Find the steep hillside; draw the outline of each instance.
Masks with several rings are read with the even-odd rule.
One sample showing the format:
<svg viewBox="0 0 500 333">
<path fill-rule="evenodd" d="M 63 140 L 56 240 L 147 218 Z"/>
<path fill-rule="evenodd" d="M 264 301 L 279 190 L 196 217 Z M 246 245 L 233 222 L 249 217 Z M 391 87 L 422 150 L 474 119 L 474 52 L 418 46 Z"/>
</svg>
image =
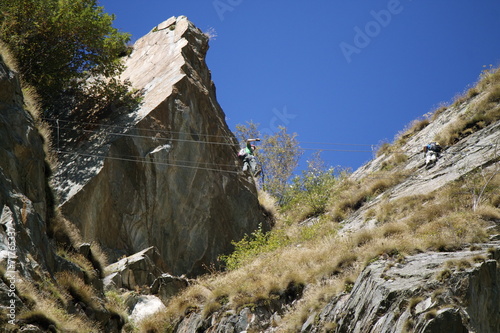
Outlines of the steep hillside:
<svg viewBox="0 0 500 333">
<path fill-rule="evenodd" d="M 358 180 L 368 177 L 389 178 L 396 174 L 402 178 L 401 182 L 387 190 L 384 194 L 368 203 L 349 218 L 345 223 L 348 230 L 366 225 L 363 217 L 367 210 L 376 205 L 383 199 L 395 200 L 416 195 L 423 195 L 436 191 L 446 185 L 459 180 L 472 173 L 490 169 L 494 173 L 498 172 L 498 162 L 500 158 L 500 122 L 494 120 L 485 127 L 475 131 L 465 126 L 464 130 L 468 132 L 464 138 L 451 143 L 446 138 L 447 133 L 453 128 L 467 119 L 473 120 L 477 123 L 484 123 L 480 114 L 481 103 L 496 93 L 495 83 L 465 101 L 461 99 L 452 106 L 438 110 L 431 122 L 427 119 L 415 121 L 410 128 L 399 136 L 392 146 L 383 147 L 379 152 L 379 156 L 354 172 L 352 178 Z M 425 158 L 422 148 L 430 141 L 445 141 L 444 149 L 435 167 L 429 168 L 424 168 Z M 499 108 L 500 97 L 498 95 L 487 112 L 497 119 L 500 113 Z M 424 128 L 414 132 L 419 126 Z M 474 120 L 475 114 L 478 119 Z"/>
<path fill-rule="evenodd" d="M 280 211 L 276 228 L 266 234 L 258 230 L 237 245 L 237 251 L 229 258 L 232 270 L 200 279 L 185 291 L 169 300 L 167 308 L 141 322 L 140 330 L 151 332 L 171 331 L 180 332 L 208 331 L 213 332 L 240 332 L 244 331 L 279 332 L 500 332 L 499 308 L 500 258 L 500 157 L 498 146 L 500 139 L 500 71 L 482 73 L 482 80 L 451 106 L 441 108 L 428 117 L 414 122 L 397 137 L 393 143 L 382 146 L 377 157 L 352 174 L 341 173 L 334 178 L 325 173 L 324 182 L 297 195 L 306 200 L 292 200 L 295 204 Z M 424 167 L 423 145 L 434 140 L 440 140 L 445 149 L 434 167 Z"/>
<path fill-rule="evenodd" d="M 45 153 L 43 147 L 43 139 L 39 133 L 34 120 L 30 113 L 25 110 L 23 96 L 17 75 L 0 59 L 0 182 L 0 191 L 2 238 L 0 254 L 2 261 L 11 262 L 10 267 L 20 269 L 19 273 L 24 276 L 31 276 L 35 273 L 32 265 L 40 265 L 47 270 L 54 271 L 56 265 L 55 258 L 55 252 L 48 239 L 46 229 L 46 222 L 54 208 L 49 204 L 50 189 L 47 183 L 46 174 L 51 171 L 45 161 Z M 15 247 L 23 250 L 19 252 L 13 251 Z M 41 251 L 33 251 L 37 248 Z"/>
</svg>

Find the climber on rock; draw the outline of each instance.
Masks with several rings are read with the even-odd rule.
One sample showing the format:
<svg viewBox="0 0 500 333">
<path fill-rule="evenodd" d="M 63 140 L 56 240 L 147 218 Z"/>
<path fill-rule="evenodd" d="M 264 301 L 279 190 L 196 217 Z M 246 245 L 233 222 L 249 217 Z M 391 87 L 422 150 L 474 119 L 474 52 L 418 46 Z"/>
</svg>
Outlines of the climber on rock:
<svg viewBox="0 0 500 333">
<path fill-rule="evenodd" d="M 429 168 L 436 164 L 437 160 L 441 157 L 441 154 L 442 148 L 438 142 L 431 142 L 429 143 L 423 147 L 423 151 L 425 156 L 425 164 L 426 168 Z"/>
<path fill-rule="evenodd" d="M 246 142 L 246 147 L 243 148 L 239 151 L 238 156 L 243 162 L 243 172 L 246 172 L 248 169 L 254 177 L 258 176 L 261 170 L 256 171 L 257 167 L 257 164 L 254 153 L 256 146 L 250 143 L 260 141 L 259 137 L 254 139 L 247 139 Z"/>
</svg>

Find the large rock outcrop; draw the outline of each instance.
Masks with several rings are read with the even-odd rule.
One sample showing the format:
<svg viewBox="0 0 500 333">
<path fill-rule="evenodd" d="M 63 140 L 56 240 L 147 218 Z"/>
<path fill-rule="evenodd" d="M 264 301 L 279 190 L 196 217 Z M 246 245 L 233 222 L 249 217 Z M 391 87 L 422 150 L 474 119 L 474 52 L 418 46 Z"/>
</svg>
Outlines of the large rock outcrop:
<svg viewBox="0 0 500 333">
<path fill-rule="evenodd" d="M 266 229 L 268 222 L 258 202 L 255 184 L 240 173 L 236 155 L 237 143 L 225 121 L 225 116 L 216 99 L 215 88 L 204 60 L 208 47 L 208 37 L 190 23 L 186 17 L 171 17 L 135 43 L 133 52 L 126 61 L 127 68 L 123 75 L 123 80 L 129 80 L 135 88 L 144 91 L 143 105 L 137 110 L 101 124 L 85 124 L 59 123 L 56 130 L 65 141 L 59 140 L 60 164 L 56 179 L 63 213 L 79 227 L 85 239 L 98 241 L 113 252 L 111 259 L 123 254 L 132 254 L 150 246 L 157 247 L 170 272 L 176 275 L 186 274 L 191 276 L 206 272 L 203 266 L 216 262 L 218 256 L 231 250 L 231 242 L 254 230 L 261 224 Z"/>
</svg>

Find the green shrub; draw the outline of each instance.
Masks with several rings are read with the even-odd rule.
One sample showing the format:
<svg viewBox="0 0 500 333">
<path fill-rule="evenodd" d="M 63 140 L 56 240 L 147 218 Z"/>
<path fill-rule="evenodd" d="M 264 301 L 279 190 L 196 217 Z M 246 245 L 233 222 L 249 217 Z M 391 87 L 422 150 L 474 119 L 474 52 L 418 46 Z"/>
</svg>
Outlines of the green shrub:
<svg viewBox="0 0 500 333">
<path fill-rule="evenodd" d="M 263 232 L 261 227 L 260 227 L 250 235 L 246 235 L 243 239 L 237 242 L 231 242 L 235 247 L 234 252 L 228 255 L 223 255 L 218 258 L 225 263 L 226 268 L 229 270 L 233 270 L 250 261 L 263 253 L 271 252 L 276 249 L 290 244 L 290 239 L 286 236 L 282 230 L 275 230 L 267 233 Z"/>
<path fill-rule="evenodd" d="M 306 218 L 323 214 L 326 210 L 327 203 L 332 195 L 337 179 L 334 168 L 330 168 L 326 170 L 309 168 L 308 170 L 304 171 L 301 176 L 297 176 L 292 180 L 292 184 L 287 192 L 288 201 L 282 208 L 282 212 L 290 212 L 300 210 L 298 221 L 302 220 Z"/>
</svg>

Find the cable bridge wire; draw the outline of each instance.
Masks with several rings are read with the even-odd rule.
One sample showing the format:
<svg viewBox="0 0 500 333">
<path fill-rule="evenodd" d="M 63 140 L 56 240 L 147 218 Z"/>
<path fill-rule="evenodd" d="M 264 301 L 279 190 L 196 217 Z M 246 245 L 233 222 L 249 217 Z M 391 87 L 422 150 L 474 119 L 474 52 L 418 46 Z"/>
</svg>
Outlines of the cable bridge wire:
<svg viewBox="0 0 500 333">
<path fill-rule="evenodd" d="M 237 142 L 226 142 L 208 141 L 188 139 L 181 139 L 162 137 L 143 135 L 122 133 L 118 132 L 107 132 L 106 134 L 120 137 L 143 138 L 156 140 L 160 140 L 180 142 L 185 142 L 207 144 L 237 146 Z M 223 136 L 183 132 L 179 132 L 160 130 L 155 130 L 141 129 L 141 131 L 151 131 L 155 133 L 180 134 L 197 136 L 210 137 L 225 138 L 229 140 L 234 140 L 235 138 L 231 136 Z M 369 153 L 373 152 L 373 149 L 369 150 L 341 149 L 319 148 L 299 148 L 299 150 L 325 151 L 348 152 L 354 152 Z M 309 142 L 301 142 L 301 144 L 316 144 L 325 145 L 348 146 L 367 146 L 372 147 L 375 145 L 364 144 L 342 143 Z M 65 129 L 92 134 L 101 134 L 100 130 L 79 129 L 74 127 L 62 126 L 57 126 L 58 134 L 61 129 Z M 106 127 L 110 128 L 133 129 L 137 129 L 130 127 L 115 127 L 107 124 Z"/>
<path fill-rule="evenodd" d="M 80 128 L 73 126 L 61 126 L 58 119 L 45 119 L 48 120 L 55 120 L 56 124 L 50 124 L 51 127 L 57 126 L 57 149 L 54 151 L 59 154 L 66 155 L 89 157 L 136 162 L 187 168 L 232 173 L 237 174 L 239 171 L 233 171 L 240 168 L 235 164 L 224 164 L 207 162 L 178 160 L 154 160 L 148 159 L 149 152 L 143 157 L 132 155 L 109 156 L 101 154 L 77 152 L 61 149 L 60 144 L 61 130 L 69 130 L 81 133 L 89 134 L 89 136 L 103 134 L 103 130 L 92 130 Z M 174 141 L 179 142 L 190 142 L 202 144 L 214 144 L 235 146 L 237 143 L 231 143 L 210 141 L 178 139 L 141 135 L 135 135 L 116 131 L 116 129 L 120 129 L 124 131 L 138 128 L 132 127 L 123 127 L 108 125 L 98 125 L 105 128 L 104 135 L 109 136 L 126 137 L 152 139 L 153 141 L 164 140 L 170 142 Z M 143 131 L 150 131 L 155 133 L 184 134 L 184 133 L 171 131 L 140 129 Z M 94 126 L 99 124 L 88 123 L 72 122 L 79 125 L 84 124 Z M 226 136 L 206 135 L 202 135 L 208 137 L 222 137 L 231 139 L 231 137 Z M 67 121 L 60 122 L 71 123 Z M 188 165 L 193 163 L 197 165 Z M 202 136 L 200 134 L 195 135 Z"/>
<path fill-rule="evenodd" d="M 181 160 L 159 160 L 153 161 L 144 157 L 129 155 L 121 155 L 113 157 L 100 154 L 94 154 L 68 151 L 61 148 L 61 130 L 69 130 L 94 135 L 103 134 L 119 137 L 124 137 L 148 139 L 156 141 L 181 142 L 203 144 L 226 145 L 232 146 L 236 148 L 238 145 L 234 136 L 226 136 L 173 131 L 157 129 L 139 129 L 143 132 L 151 132 L 154 136 L 124 133 L 124 131 L 138 129 L 137 127 L 129 127 L 63 120 L 52 118 L 43 118 L 52 127 L 56 127 L 57 139 L 57 147 L 55 152 L 59 154 L 68 155 L 89 157 L 145 163 L 204 170 L 225 172 L 237 174 L 239 171 L 228 170 L 224 170 L 220 168 L 230 168 L 239 169 L 239 166 L 232 164 L 223 164 L 208 162 L 191 161 Z M 302 151 L 319 151 L 342 152 L 367 153 L 374 153 L 374 149 L 379 145 L 368 144 L 346 143 L 316 142 L 301 142 L 301 144 L 307 144 L 337 146 L 347 146 L 370 147 L 370 150 L 352 149 L 310 148 L 298 148 Z M 226 139 L 226 142 L 196 140 L 190 139 L 180 139 L 155 136 L 159 134 L 182 135 L 186 135 L 210 138 L 221 138 Z M 99 126 L 100 130 L 85 129 L 69 125 L 73 123 L 78 126 L 84 125 L 91 126 Z M 442 152 L 445 154 L 464 154 L 460 152 Z M 495 146 L 497 145 L 471 145 L 473 146 L 484 147 Z M 395 177 L 377 177 L 375 178 L 387 179 Z M 196 162 L 196 166 L 187 164 Z M 64 123 L 68 125 L 60 125 Z"/>
</svg>

